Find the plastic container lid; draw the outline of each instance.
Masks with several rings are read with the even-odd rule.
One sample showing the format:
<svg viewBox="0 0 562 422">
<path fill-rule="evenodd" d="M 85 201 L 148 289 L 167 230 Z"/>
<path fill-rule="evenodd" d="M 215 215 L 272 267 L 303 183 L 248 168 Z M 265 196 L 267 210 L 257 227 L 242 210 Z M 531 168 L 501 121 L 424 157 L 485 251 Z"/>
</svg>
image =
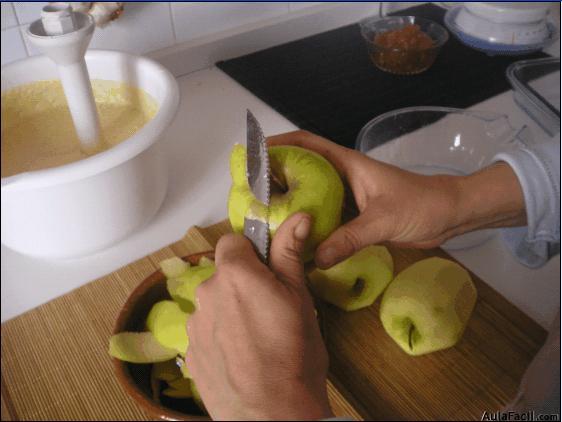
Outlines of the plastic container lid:
<svg viewBox="0 0 562 422">
<path fill-rule="evenodd" d="M 515 102 L 546 131 L 549 135 L 553 136 L 560 131 L 560 69 L 561 63 L 560 58 L 542 58 L 544 59 L 525 60 L 512 63 L 507 69 L 506 73 L 509 81 L 513 88 Z"/>
</svg>

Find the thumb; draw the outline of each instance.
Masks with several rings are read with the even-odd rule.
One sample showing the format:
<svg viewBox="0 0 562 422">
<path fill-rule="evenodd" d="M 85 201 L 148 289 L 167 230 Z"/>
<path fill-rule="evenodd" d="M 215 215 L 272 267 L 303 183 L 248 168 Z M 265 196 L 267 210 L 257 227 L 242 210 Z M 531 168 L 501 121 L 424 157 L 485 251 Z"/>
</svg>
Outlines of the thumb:
<svg viewBox="0 0 562 422">
<path fill-rule="evenodd" d="M 310 216 L 304 213 L 299 212 L 294 214 L 283 222 L 273 238 L 271 246 L 270 262 L 270 266 L 272 270 L 281 281 L 295 285 L 304 284 L 304 271 L 302 259 L 302 255 L 304 250 L 305 242 L 309 235 L 312 221 Z"/>
<path fill-rule="evenodd" d="M 376 235 L 376 230 L 373 230 L 371 222 L 364 214 L 341 226 L 332 233 L 318 248 L 315 255 L 315 262 L 318 267 L 322 269 L 327 269 L 348 258 L 358 251 L 371 244 L 377 243 L 380 239 L 373 238 L 373 231 Z"/>
</svg>

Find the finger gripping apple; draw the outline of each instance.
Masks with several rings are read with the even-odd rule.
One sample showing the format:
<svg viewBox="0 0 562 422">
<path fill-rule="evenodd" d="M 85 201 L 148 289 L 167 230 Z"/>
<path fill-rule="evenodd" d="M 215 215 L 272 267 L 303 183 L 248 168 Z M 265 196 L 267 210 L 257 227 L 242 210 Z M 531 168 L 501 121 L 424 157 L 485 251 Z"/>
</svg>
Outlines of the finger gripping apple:
<svg viewBox="0 0 562 422">
<path fill-rule="evenodd" d="M 306 212 L 314 218 L 310 236 L 305 248 L 304 260 L 312 260 L 314 249 L 340 225 L 344 192 L 343 184 L 336 170 L 327 160 L 318 154 L 309 150 L 292 146 L 277 146 L 269 148 L 273 185 L 272 192 L 269 213 L 270 234 L 273 236 L 283 221 L 291 215 L 299 211 Z M 232 183 L 228 203 L 229 220 L 235 232 L 243 233 L 244 217 L 265 219 L 266 209 L 254 196 L 248 184 L 246 173 L 246 148 L 237 144 L 233 148 L 230 160 Z"/>
</svg>

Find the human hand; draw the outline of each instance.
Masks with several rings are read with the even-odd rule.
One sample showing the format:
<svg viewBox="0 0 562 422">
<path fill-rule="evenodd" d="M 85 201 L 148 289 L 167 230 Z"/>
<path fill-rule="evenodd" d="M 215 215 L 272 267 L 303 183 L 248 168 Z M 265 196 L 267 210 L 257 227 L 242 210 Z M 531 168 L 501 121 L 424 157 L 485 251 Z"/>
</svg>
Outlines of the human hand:
<svg viewBox="0 0 562 422">
<path fill-rule="evenodd" d="M 268 138 L 269 145 L 294 145 L 315 151 L 331 162 L 351 189 L 360 215 L 343 225 L 331 234 L 316 250 L 315 261 L 319 268 L 328 268 L 347 258 L 368 245 L 387 241 L 403 246 L 422 248 L 435 247 L 452 237 L 477 228 L 506 226 L 524 224 L 526 220 L 522 192 L 516 176 L 507 164 L 500 163 L 473 175 L 465 177 L 445 175 L 424 176 L 406 171 L 394 166 L 372 159 L 357 151 L 340 146 L 324 138 L 305 131 L 297 131 Z"/>
<path fill-rule="evenodd" d="M 217 271 L 213 277 L 198 287 L 196 293 L 197 309 L 188 321 L 188 332 L 190 339 L 186 362 L 208 411 L 214 420 L 316 420 L 332 416 L 328 401 L 326 387 L 328 356 L 322 340 L 311 297 L 305 284 L 303 264 L 300 258 L 311 227 L 311 217 L 298 212 L 285 221 L 279 228 L 271 243 L 270 264 L 271 270 L 259 260 L 249 241 L 241 235 L 226 235 L 221 238 L 215 252 Z"/>
<path fill-rule="evenodd" d="M 343 225 L 331 234 L 329 238 L 320 245 L 316 253 L 316 264 L 322 268 L 327 268 L 350 256 L 367 245 L 387 241 L 421 247 L 429 247 L 437 245 L 446 239 L 446 234 L 455 204 L 454 191 L 446 176 L 420 176 L 372 159 L 356 151 L 338 145 L 316 135 L 303 131 L 298 131 L 272 137 L 268 141 L 270 145 L 289 144 L 309 149 L 320 154 L 333 164 L 352 191 L 359 212 L 359 216 Z"/>
</svg>

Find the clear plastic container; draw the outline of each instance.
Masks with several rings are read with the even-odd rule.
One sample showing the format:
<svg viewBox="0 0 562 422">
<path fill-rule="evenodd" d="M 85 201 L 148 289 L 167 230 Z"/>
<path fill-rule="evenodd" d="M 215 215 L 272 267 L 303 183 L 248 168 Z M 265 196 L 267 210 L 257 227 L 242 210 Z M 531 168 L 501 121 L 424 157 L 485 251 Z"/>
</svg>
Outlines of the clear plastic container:
<svg viewBox="0 0 562 422">
<path fill-rule="evenodd" d="M 439 174 L 466 175 L 477 171 L 491 163 L 493 158 L 499 151 L 508 149 L 517 144 L 517 131 L 510 125 L 506 116 L 489 112 L 474 111 L 442 107 L 410 107 L 389 112 L 375 118 L 366 124 L 359 134 L 356 143 L 356 149 L 371 157 L 415 173 L 429 175 Z M 446 249 L 453 250 L 469 248 L 481 244 L 495 234 L 495 228 L 468 233 L 451 239 L 441 246 Z"/>
<path fill-rule="evenodd" d="M 560 75 L 560 69 L 561 63 L 560 58 L 545 58 L 539 59 L 518 61 L 510 65 L 507 69 L 507 77 L 513 88 L 515 102 L 530 116 L 552 137 L 560 132 Z"/>
</svg>

